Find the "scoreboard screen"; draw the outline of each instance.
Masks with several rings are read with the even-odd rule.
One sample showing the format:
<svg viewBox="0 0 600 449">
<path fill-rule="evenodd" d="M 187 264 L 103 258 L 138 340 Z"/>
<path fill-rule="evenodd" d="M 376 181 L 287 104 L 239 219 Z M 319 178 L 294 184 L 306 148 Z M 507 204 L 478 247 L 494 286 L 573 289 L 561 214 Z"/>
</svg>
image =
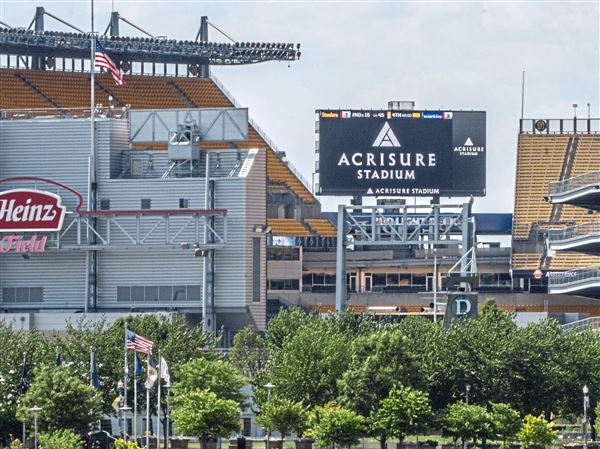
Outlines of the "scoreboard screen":
<svg viewBox="0 0 600 449">
<path fill-rule="evenodd" d="M 355 196 L 485 196 L 486 182 L 486 116 L 484 111 L 423 111 L 319 110 L 319 163 L 320 195 Z"/>
</svg>

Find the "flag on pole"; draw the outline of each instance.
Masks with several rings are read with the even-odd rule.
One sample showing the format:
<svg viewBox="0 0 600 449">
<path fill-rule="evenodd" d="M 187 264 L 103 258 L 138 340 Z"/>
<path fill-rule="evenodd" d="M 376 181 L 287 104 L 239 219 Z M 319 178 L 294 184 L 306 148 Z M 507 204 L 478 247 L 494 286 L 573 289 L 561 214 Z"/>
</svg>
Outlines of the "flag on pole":
<svg viewBox="0 0 600 449">
<path fill-rule="evenodd" d="M 158 372 L 156 362 L 153 358 L 151 354 L 148 354 L 148 366 L 147 379 L 145 383 L 145 389 L 149 389 L 153 388 L 154 384 L 158 378 Z"/>
<path fill-rule="evenodd" d="M 134 332 L 127 330 L 127 349 L 131 349 L 137 352 L 143 352 L 141 353 L 151 354 L 154 343 L 150 340 L 146 338 L 136 334 Z"/>
<path fill-rule="evenodd" d="M 29 374 L 29 369 L 27 365 L 26 354 L 25 352 L 23 355 L 23 367 L 21 381 L 21 393 L 23 394 L 27 393 L 28 390 L 30 385 Z"/>
<path fill-rule="evenodd" d="M 103 68 L 108 70 L 111 74 L 117 86 L 118 85 L 124 85 L 124 73 L 113 61 L 106 52 L 97 39 L 95 41 L 96 44 L 94 62 L 95 60 L 95 67 Z"/>
<path fill-rule="evenodd" d="M 142 372 L 142 364 L 141 360 L 137 354 L 136 352 L 135 359 L 135 376 L 137 377 L 141 376 Z"/>
<path fill-rule="evenodd" d="M 94 350 L 91 353 L 90 374 L 91 372 L 91 386 L 96 390 L 100 389 L 100 384 L 98 375 L 97 366 Z"/>
<path fill-rule="evenodd" d="M 171 386 L 170 371 L 167 363 L 165 359 L 164 359 L 161 354 L 160 359 L 160 376 L 166 383 L 165 387 L 170 388 Z"/>
</svg>

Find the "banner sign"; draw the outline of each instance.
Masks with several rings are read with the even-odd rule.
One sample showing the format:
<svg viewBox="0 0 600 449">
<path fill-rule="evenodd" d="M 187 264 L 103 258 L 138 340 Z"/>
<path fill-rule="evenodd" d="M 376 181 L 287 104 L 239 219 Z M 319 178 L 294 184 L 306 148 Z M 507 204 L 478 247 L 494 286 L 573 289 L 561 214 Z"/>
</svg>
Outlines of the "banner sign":
<svg viewBox="0 0 600 449">
<path fill-rule="evenodd" d="M 57 195 L 44 191 L 25 189 L 17 189 L 0 192 L 0 232 L 48 232 L 59 231 L 62 227 L 65 215 L 66 208 L 61 205 L 61 198 Z"/>
</svg>

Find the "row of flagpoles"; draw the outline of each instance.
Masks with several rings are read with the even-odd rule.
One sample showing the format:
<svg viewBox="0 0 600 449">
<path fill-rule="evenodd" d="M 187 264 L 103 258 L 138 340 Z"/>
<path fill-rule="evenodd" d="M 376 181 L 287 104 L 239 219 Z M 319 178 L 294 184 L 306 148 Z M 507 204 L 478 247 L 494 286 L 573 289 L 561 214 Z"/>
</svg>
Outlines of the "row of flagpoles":
<svg viewBox="0 0 600 449">
<path fill-rule="evenodd" d="M 146 392 L 146 418 L 145 441 L 146 447 L 149 447 L 150 431 L 150 392 L 158 383 L 157 402 L 157 448 L 160 444 L 161 384 L 161 378 L 165 383 L 164 387 L 167 391 L 166 431 L 165 438 L 168 448 L 169 432 L 169 418 L 170 412 L 169 393 L 171 386 L 171 378 L 169 366 L 159 350 L 158 355 L 158 366 L 152 355 L 154 342 L 129 330 L 125 327 L 124 368 L 123 396 L 117 396 L 112 406 L 116 412 L 122 412 L 123 418 L 122 426 L 124 439 L 127 439 L 127 410 L 131 410 L 127 405 L 127 390 L 130 379 L 128 351 L 134 351 L 135 355 L 134 382 L 134 400 L 132 429 L 134 440 L 137 440 L 138 394 L 138 383 L 137 379 L 142 373 L 142 363 L 137 353 L 146 354 L 146 379 L 144 385 Z M 93 348 L 90 348 L 90 386 L 96 390 L 100 389 L 100 384 L 95 352 Z M 30 385 L 26 353 L 24 353 L 23 366 L 21 381 L 21 392 L 25 395 Z M 58 368 L 61 364 L 61 356 L 57 350 L 55 363 Z M 25 438 L 25 430 L 23 438 Z"/>
<path fill-rule="evenodd" d="M 160 349 L 158 352 L 158 367 L 152 355 L 152 351 L 154 344 L 152 341 L 129 330 L 125 327 L 124 375 L 124 381 L 123 410 L 127 410 L 127 390 L 129 377 L 128 351 L 132 349 L 135 353 L 135 377 L 141 376 L 142 366 L 138 353 L 146 354 L 147 375 L 145 383 L 146 395 L 146 447 L 149 447 L 150 429 L 150 393 L 158 379 L 157 408 L 157 426 L 156 437 L 158 442 L 157 447 L 160 447 L 160 437 L 161 393 L 162 389 L 160 379 L 164 380 L 167 393 L 166 431 L 165 438 L 168 448 L 169 432 L 169 393 L 171 386 L 171 380 L 169 367 L 167 362 L 162 355 Z M 137 400 L 138 396 L 137 387 L 137 381 L 134 381 L 133 433 L 134 440 L 137 440 L 137 421 L 138 411 Z M 127 423 L 125 411 L 123 414 L 123 431 L 125 439 L 127 439 Z"/>
</svg>

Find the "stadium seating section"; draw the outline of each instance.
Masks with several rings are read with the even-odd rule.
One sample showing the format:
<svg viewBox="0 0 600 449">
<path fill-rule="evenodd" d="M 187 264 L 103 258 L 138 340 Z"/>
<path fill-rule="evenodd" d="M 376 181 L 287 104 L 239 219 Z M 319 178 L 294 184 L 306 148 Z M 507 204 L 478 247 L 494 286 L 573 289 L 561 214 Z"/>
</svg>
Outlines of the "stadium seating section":
<svg viewBox="0 0 600 449">
<path fill-rule="evenodd" d="M 305 223 L 316 233 L 320 236 L 325 237 L 336 237 L 337 234 L 336 229 L 328 219 L 305 219 Z"/>
<path fill-rule="evenodd" d="M 312 235 L 308 229 L 300 222 L 294 219 L 268 219 L 267 224 L 271 229 L 273 235 L 278 236 L 310 236 Z"/>
<path fill-rule="evenodd" d="M 560 205 L 558 215 L 551 224 L 553 205 L 544 200 L 548 193 L 548 183 L 560 180 L 568 154 L 570 135 L 531 135 L 523 134 L 519 136 L 518 148 L 515 199 L 513 226 L 513 240 L 527 240 L 534 224 L 543 229 L 584 223 L 597 220 L 598 214 L 589 214 L 586 209 L 568 205 Z M 577 138 L 577 143 L 570 172 L 567 177 L 575 177 L 591 171 L 600 170 L 600 136 L 580 134 Z M 559 252 L 549 259 L 548 268 L 552 270 L 567 270 L 579 267 L 600 265 L 600 257 L 568 252 Z M 512 268 L 520 270 L 533 270 L 539 268 L 542 260 L 542 254 L 512 253 Z"/>
<path fill-rule="evenodd" d="M 552 205 L 543 200 L 548 191 L 548 183 L 559 180 L 567 150 L 569 135 L 529 135 L 521 134 L 519 138 L 518 144 L 515 201 L 513 223 L 513 239 L 528 239 L 532 223 L 546 222 L 550 220 Z"/>
<path fill-rule="evenodd" d="M 127 76 L 125 86 L 116 86 L 108 73 L 96 75 L 96 87 L 95 92 L 96 104 L 109 105 L 109 96 L 112 96 L 112 103 L 116 108 L 128 105 L 133 109 L 158 109 L 195 107 L 210 108 L 233 107 L 234 105 L 211 79 L 150 76 Z M 43 71 L 0 69 L 0 109 L 50 109 L 89 108 L 90 96 L 90 74 L 53 71 Z M 248 141 L 235 143 L 239 148 L 268 148 L 267 169 L 267 177 L 270 183 L 280 187 L 286 187 L 305 203 L 312 204 L 316 203 L 316 199 L 308 189 L 294 174 L 287 165 L 269 146 L 254 129 L 250 128 Z M 209 148 L 216 149 L 228 148 L 225 143 L 215 145 L 211 143 Z M 159 145 L 154 149 L 166 149 L 166 145 Z"/>
</svg>

